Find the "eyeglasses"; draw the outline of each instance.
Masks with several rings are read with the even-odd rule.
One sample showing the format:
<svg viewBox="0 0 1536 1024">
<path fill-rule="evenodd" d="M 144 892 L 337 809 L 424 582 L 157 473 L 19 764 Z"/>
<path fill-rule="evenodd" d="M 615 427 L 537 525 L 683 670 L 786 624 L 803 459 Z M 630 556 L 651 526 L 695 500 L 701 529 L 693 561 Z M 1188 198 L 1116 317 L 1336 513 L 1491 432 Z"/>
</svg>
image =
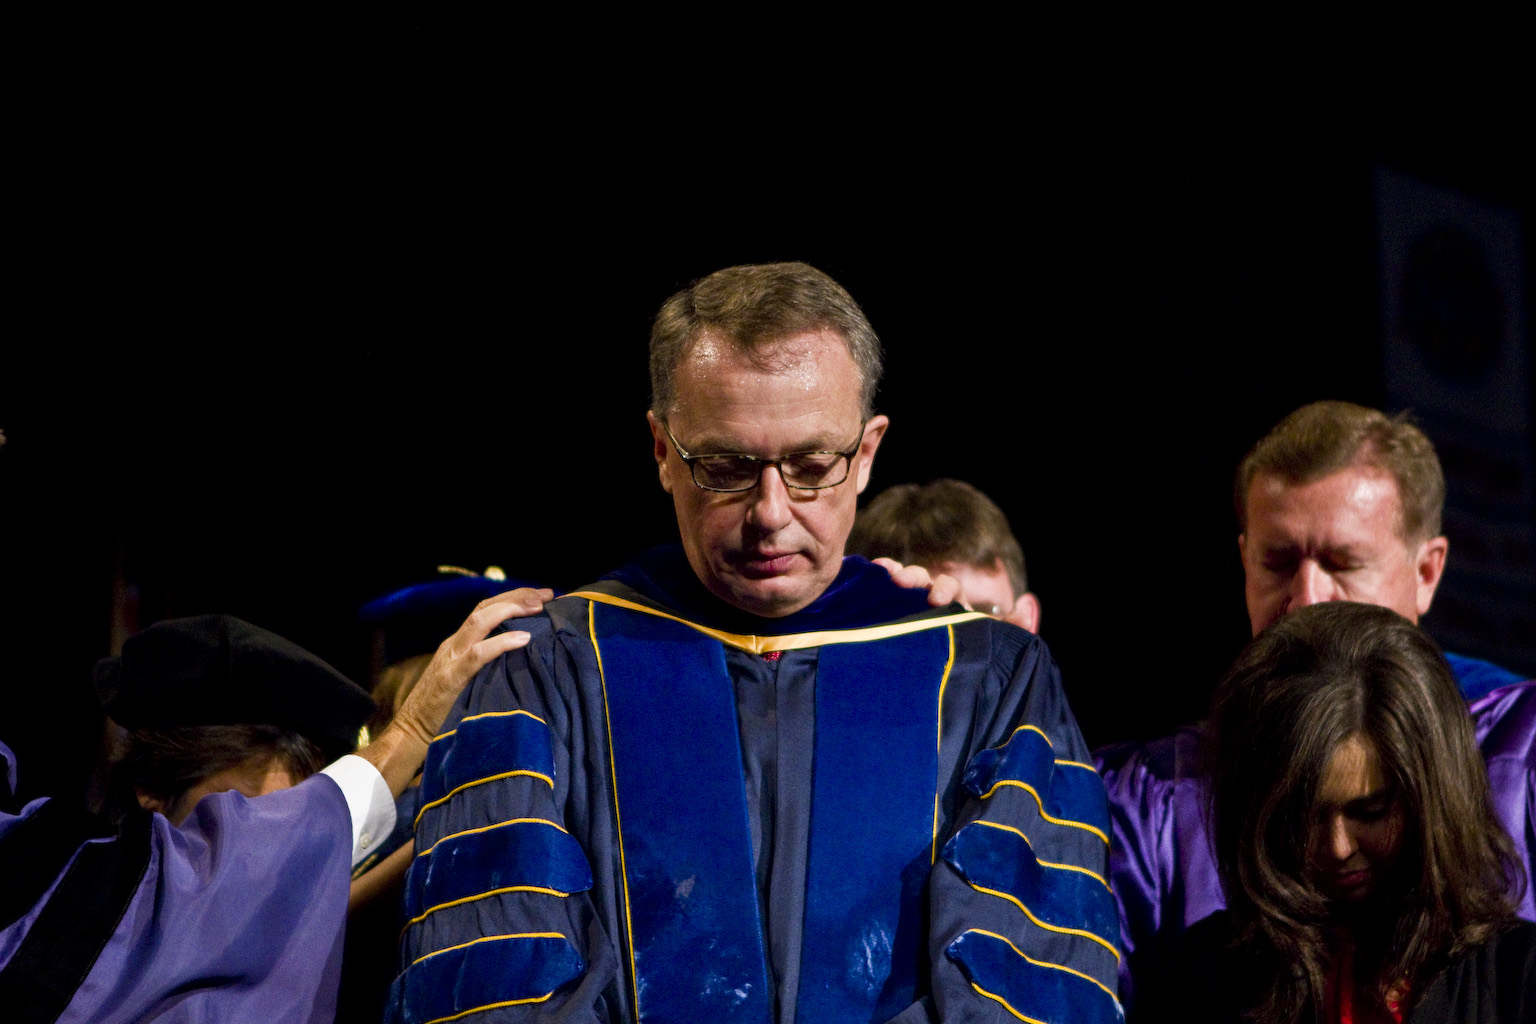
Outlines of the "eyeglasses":
<svg viewBox="0 0 1536 1024">
<path fill-rule="evenodd" d="M 848 451 L 814 451 L 793 453 L 774 459 L 734 453 L 691 455 L 685 451 L 671 433 L 669 424 L 663 421 L 664 430 L 681 459 L 689 467 L 694 484 L 704 490 L 729 493 L 751 490 L 759 484 L 764 467 L 776 466 L 785 485 L 794 490 L 818 490 L 838 486 L 848 478 L 852 457 L 858 453 L 867 421 L 861 422 L 858 439 Z"/>
</svg>

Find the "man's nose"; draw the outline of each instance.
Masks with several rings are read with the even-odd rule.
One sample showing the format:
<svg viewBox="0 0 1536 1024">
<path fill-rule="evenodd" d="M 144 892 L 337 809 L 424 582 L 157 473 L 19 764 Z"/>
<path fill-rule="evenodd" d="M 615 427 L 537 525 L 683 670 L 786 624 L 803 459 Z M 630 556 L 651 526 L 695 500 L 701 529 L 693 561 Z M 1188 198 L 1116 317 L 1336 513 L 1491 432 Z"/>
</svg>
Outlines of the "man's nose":
<svg viewBox="0 0 1536 1024">
<path fill-rule="evenodd" d="M 791 497 L 777 465 L 768 465 L 763 467 L 749 512 L 749 521 L 764 533 L 771 533 L 788 525 L 791 519 Z"/>
<path fill-rule="evenodd" d="M 1291 609 L 1304 607 L 1337 599 L 1337 590 L 1332 576 L 1315 560 L 1308 559 L 1301 562 L 1292 580 L 1288 604 Z"/>
</svg>

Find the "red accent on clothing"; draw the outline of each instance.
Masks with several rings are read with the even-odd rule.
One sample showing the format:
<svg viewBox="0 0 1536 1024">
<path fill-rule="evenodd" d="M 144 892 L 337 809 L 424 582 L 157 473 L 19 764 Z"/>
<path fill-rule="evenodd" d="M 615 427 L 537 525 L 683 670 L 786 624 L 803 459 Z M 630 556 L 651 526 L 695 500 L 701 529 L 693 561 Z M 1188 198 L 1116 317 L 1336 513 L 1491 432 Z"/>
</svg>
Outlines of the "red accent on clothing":
<svg viewBox="0 0 1536 1024">
<path fill-rule="evenodd" d="M 1355 1002 L 1358 986 L 1354 968 L 1354 942 L 1346 940 L 1341 946 L 1337 955 L 1324 992 L 1324 1020 L 1330 1024 L 1378 1024 L 1386 1019 L 1381 1012 L 1369 1004 L 1362 1006 L 1357 1018 Z M 1394 1024 L 1402 1024 L 1404 1017 L 1401 998 L 1407 993 L 1407 986 L 1402 984 L 1399 999 L 1387 1002 L 1387 1015 Z"/>
<path fill-rule="evenodd" d="M 772 662 L 778 660 L 782 657 L 783 651 L 772 651 L 762 654 L 761 657 L 766 661 Z"/>
</svg>

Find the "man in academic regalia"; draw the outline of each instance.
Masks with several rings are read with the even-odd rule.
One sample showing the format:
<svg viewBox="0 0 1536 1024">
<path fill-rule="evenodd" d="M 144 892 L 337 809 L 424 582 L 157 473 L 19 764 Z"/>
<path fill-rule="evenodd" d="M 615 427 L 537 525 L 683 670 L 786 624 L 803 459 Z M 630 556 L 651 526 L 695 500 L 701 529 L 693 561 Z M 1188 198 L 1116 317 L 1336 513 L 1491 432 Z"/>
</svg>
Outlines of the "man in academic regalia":
<svg viewBox="0 0 1536 1024">
<path fill-rule="evenodd" d="M 888 420 L 872 408 L 882 355 L 860 308 L 834 280 L 802 263 L 721 270 L 668 300 L 652 328 L 650 437 L 661 483 L 674 502 L 682 545 L 658 549 L 512 627 L 532 633 L 531 645 L 492 661 L 466 691 L 428 752 L 414 863 L 408 875 L 404 971 L 392 996 L 392 1019 L 763 1022 L 1064 1020 L 1117 1021 L 1115 908 L 1104 878 L 1108 846 L 1105 799 L 1044 644 L 1021 628 L 954 606 L 930 610 L 923 591 L 900 589 L 881 568 L 842 552 Z M 564 473 L 601 488 L 602 455 L 584 451 Z"/>
</svg>

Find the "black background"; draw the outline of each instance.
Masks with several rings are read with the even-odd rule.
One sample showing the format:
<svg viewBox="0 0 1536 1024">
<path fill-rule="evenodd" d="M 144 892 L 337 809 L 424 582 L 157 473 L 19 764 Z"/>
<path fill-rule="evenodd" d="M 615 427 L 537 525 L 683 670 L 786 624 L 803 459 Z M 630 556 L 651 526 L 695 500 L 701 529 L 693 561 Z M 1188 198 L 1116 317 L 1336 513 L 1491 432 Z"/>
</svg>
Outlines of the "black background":
<svg viewBox="0 0 1536 1024">
<path fill-rule="evenodd" d="M 649 456 L 645 338 L 654 308 L 687 281 L 728 264 L 799 258 L 830 272 L 861 302 L 887 347 L 888 372 L 876 405 L 893 419 L 870 488 L 945 475 L 971 480 L 1002 504 L 1024 545 L 1048 640 L 1090 743 L 1157 733 L 1199 714 L 1216 678 L 1247 637 L 1230 495 L 1231 470 L 1248 446 L 1290 408 L 1325 396 L 1379 405 L 1381 349 L 1372 171 L 1383 165 L 1517 212 L 1529 240 L 1532 172 L 1518 92 L 1461 74 L 1486 54 L 1467 50 L 1454 75 L 1433 60 L 1372 68 L 1364 87 L 1301 97 L 1271 80 L 1308 72 L 1279 42 L 1259 46 L 1247 77 L 1224 78 L 1241 59 L 1171 86 L 1157 60 L 1087 72 L 1072 60 L 958 83 L 912 62 L 891 89 L 854 77 L 830 95 L 802 73 L 777 80 L 654 83 L 641 103 L 619 73 L 595 89 L 484 56 L 432 87 L 406 43 L 377 59 L 335 66 L 311 53 L 297 82 L 281 58 L 202 59 L 191 76 L 156 69 L 79 91 L 43 77 L 15 139 L 9 316 L 0 381 L 4 738 L 22 753 L 30 791 L 75 785 L 94 729 L 89 666 L 111 649 L 114 601 L 142 626 L 162 617 L 222 609 L 281 632 L 360 678 L 368 661 L 357 605 L 449 562 L 574 587 L 676 530 Z"/>
</svg>

